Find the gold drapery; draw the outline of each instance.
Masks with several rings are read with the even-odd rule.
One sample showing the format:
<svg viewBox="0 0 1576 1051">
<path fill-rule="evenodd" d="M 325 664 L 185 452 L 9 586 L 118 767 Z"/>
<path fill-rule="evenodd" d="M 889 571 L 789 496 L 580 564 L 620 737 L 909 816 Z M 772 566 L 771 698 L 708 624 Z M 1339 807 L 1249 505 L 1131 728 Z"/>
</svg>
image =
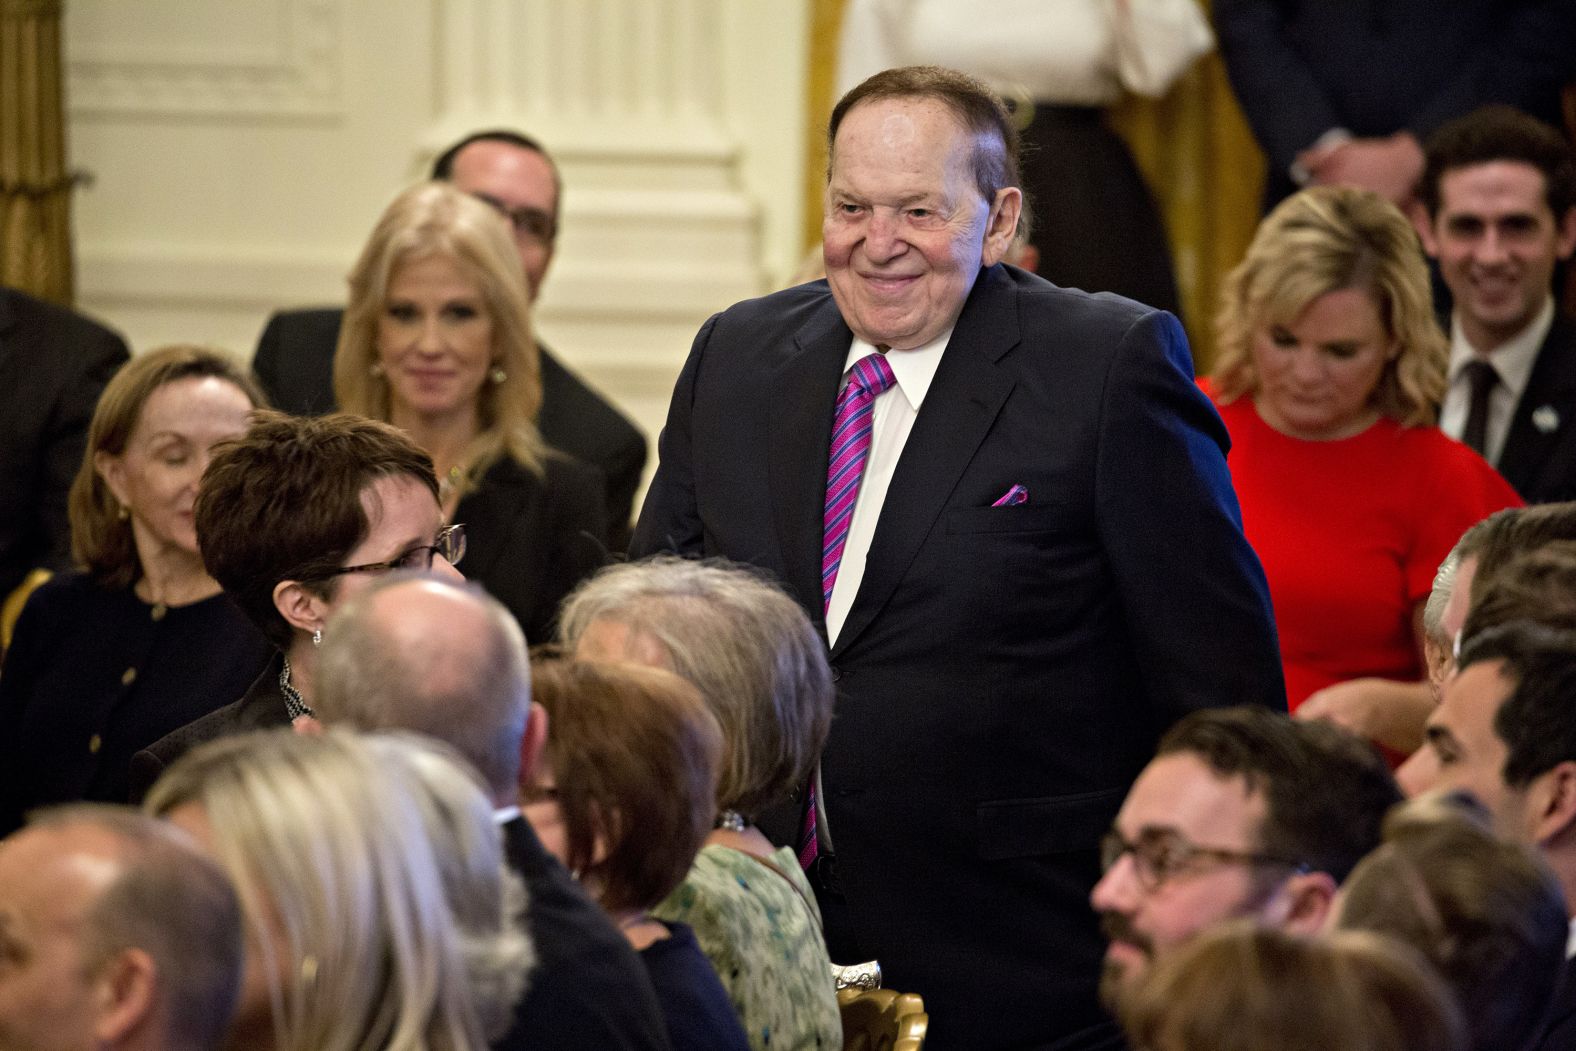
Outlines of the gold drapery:
<svg viewBox="0 0 1576 1051">
<path fill-rule="evenodd" d="M 70 240 L 70 194 L 72 181 L 65 168 L 61 30 L 61 0 L 0 0 L 0 283 L 67 306 L 74 298 Z"/>
<path fill-rule="evenodd" d="M 1197 63 L 1162 100 L 1127 99 L 1112 110 L 1112 124 L 1128 143 L 1162 211 L 1173 252 L 1184 313 L 1200 371 L 1206 370 L 1214 348 L 1211 327 L 1221 278 L 1243 255 L 1258 221 L 1265 162 L 1235 101 L 1218 55 L 1211 55 Z M 804 232 L 806 248 L 819 239 L 825 161 L 824 130 L 833 103 L 838 31 L 845 0 L 813 0 L 806 101 L 809 133 L 805 179 L 806 218 Z M 1212 0 L 1202 0 L 1201 5 L 1208 13 Z"/>
</svg>

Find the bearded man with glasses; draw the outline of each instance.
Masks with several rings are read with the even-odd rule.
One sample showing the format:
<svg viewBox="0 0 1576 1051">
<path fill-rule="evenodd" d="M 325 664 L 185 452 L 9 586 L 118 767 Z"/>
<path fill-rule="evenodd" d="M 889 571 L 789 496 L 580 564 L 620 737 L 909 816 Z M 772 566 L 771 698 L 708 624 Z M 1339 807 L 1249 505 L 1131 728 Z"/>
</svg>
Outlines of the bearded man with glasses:
<svg viewBox="0 0 1576 1051">
<path fill-rule="evenodd" d="M 1368 744 L 1332 726 L 1252 707 L 1199 711 L 1178 722 L 1160 742 L 1157 755 L 1137 778 L 1102 846 L 1103 876 L 1090 895 L 1108 940 L 1101 993 L 1110 1007 L 1146 973 L 1156 957 L 1226 919 L 1248 916 L 1276 928 L 1311 934 L 1323 926 L 1339 884 L 1362 857 L 1379 844 L 1383 816 L 1401 795 L 1384 763 Z"/>
</svg>

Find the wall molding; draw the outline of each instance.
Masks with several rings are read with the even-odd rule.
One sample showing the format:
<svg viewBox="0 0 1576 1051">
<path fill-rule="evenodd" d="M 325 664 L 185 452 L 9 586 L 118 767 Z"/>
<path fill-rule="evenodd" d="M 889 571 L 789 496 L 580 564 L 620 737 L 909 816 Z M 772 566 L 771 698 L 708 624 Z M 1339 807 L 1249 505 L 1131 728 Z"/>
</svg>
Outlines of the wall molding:
<svg viewBox="0 0 1576 1051">
<path fill-rule="evenodd" d="M 244 117 L 272 120 L 322 120 L 341 116 L 344 61 L 340 4 L 332 0 L 232 0 L 209 6 L 163 0 L 137 0 L 138 31 L 128 33 L 122 4 L 108 0 L 75 0 L 66 6 L 68 101 L 72 116 L 90 118 L 127 116 Z M 240 20 L 240 31 L 223 33 L 221 19 Z"/>
</svg>

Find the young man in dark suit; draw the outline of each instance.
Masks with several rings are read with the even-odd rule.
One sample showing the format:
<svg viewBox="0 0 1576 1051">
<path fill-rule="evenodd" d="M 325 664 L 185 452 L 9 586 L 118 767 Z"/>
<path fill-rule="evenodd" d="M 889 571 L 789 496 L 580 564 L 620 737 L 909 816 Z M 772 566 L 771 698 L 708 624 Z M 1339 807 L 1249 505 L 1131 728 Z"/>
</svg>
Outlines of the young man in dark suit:
<svg viewBox="0 0 1576 1051">
<path fill-rule="evenodd" d="M 1413 219 L 1451 294 L 1449 385 L 1441 407 L 1440 427 L 1486 456 L 1529 503 L 1576 499 L 1576 324 L 1560 314 L 1553 288 L 1556 267 L 1576 250 L 1576 161 L 1563 136 L 1552 127 L 1507 107 L 1487 107 L 1449 124 L 1432 137 Z"/>
<path fill-rule="evenodd" d="M 664 550 L 752 562 L 774 573 L 826 634 L 840 698 L 820 771 L 797 812 L 768 832 L 798 844 L 820 892 L 834 961 L 879 960 L 890 987 L 923 995 L 931 1018 L 927 1048 L 1102 1048 L 1116 1037 L 1095 996 L 1103 943 L 1085 898 L 1097 875 L 1097 843 L 1165 727 L 1190 710 L 1227 703 L 1285 704 L 1265 579 L 1240 530 L 1220 419 L 1193 383 L 1191 358 L 1176 318 L 1127 300 L 1066 290 L 1002 264 L 1019 219 L 1015 131 L 1000 101 L 971 76 L 916 67 L 879 73 L 846 95 L 833 112 L 824 235 L 828 280 L 736 305 L 703 326 L 679 380 L 660 446 L 662 460 L 635 533 L 633 556 Z"/>
<path fill-rule="evenodd" d="M 540 143 L 514 131 L 494 130 L 468 135 L 437 158 L 431 178 L 448 181 L 493 206 L 509 221 L 525 273 L 529 296 L 534 303 L 552 259 L 558 228 L 561 181 L 555 164 Z M 626 545 L 635 496 L 646 459 L 646 439 L 622 413 L 538 343 L 543 394 L 538 426 L 549 445 L 603 470 L 610 524 L 609 547 L 619 551 Z M 296 414 L 320 414 L 334 410 L 332 363 L 343 312 L 339 307 L 282 311 L 270 317 L 259 340 L 253 366 L 275 406 Z"/>
</svg>

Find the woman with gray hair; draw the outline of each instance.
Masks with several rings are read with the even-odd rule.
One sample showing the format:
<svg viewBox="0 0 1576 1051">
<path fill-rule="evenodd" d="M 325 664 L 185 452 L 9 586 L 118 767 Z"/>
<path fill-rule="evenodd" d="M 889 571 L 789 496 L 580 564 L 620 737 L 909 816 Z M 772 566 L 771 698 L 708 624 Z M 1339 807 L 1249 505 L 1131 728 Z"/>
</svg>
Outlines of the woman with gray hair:
<svg viewBox="0 0 1576 1051">
<path fill-rule="evenodd" d="M 518 922 L 525 898 L 517 879 L 506 872 L 490 801 L 450 751 L 426 739 L 397 735 L 360 736 L 334 731 L 309 736 L 282 730 L 217 739 L 184 756 L 154 785 L 145 806 L 191 833 L 224 867 L 236 885 L 247 927 L 247 954 L 241 996 L 227 1046 L 234 1051 L 365 1051 L 394 1047 L 419 1051 L 474 1051 L 506 1027 L 535 955 Z"/>
<path fill-rule="evenodd" d="M 791 848 L 775 848 L 754 824 L 754 818 L 810 779 L 828 731 L 834 694 L 823 643 L 799 605 L 746 568 L 663 557 L 602 569 L 569 597 L 560 615 L 562 642 L 579 659 L 633 662 L 671 670 L 695 685 L 723 729 L 723 754 L 717 793 L 718 820 L 684 882 L 650 913 L 660 920 L 689 924 L 727 990 L 754 1049 L 841 1047 L 841 1023 L 814 894 Z"/>
</svg>

